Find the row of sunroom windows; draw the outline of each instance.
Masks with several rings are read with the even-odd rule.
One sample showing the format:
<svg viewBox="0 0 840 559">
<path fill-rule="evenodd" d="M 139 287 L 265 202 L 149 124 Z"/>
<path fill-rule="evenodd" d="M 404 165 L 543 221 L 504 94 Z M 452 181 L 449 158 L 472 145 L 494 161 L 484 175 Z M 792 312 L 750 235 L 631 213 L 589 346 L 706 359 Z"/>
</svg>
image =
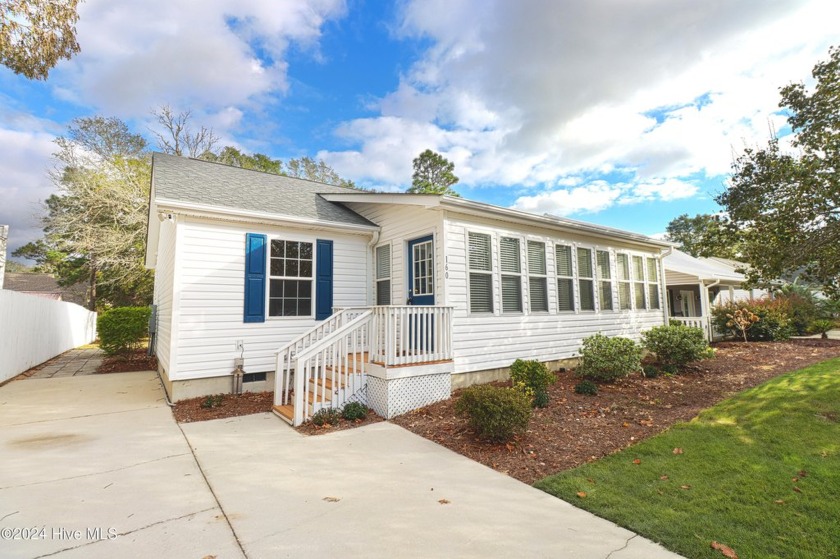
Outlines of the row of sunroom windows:
<svg viewBox="0 0 840 559">
<path fill-rule="evenodd" d="M 558 312 L 660 309 L 658 259 L 619 252 L 615 253 L 615 272 L 611 264 L 611 251 L 569 245 L 558 243 L 554 244 L 555 267 L 554 274 L 549 277 L 546 256 L 550 244 L 540 241 L 528 240 L 524 243 L 525 263 L 523 267 L 523 240 L 516 237 L 499 236 L 498 240 L 499 256 L 499 267 L 497 271 L 501 288 L 501 312 L 506 313 L 518 313 L 524 310 L 523 287 L 527 286 L 529 312 L 549 312 L 549 280 L 556 282 Z M 470 311 L 476 313 L 494 313 L 492 250 L 492 238 L 490 234 L 470 232 L 468 236 L 469 296 Z M 618 294 L 618 309 L 614 309 L 614 289 Z"/>
</svg>

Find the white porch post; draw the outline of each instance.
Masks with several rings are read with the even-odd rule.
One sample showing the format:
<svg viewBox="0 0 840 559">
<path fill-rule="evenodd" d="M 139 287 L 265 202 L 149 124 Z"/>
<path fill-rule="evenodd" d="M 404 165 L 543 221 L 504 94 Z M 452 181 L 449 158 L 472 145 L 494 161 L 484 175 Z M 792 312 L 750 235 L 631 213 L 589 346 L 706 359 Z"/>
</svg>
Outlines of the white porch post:
<svg viewBox="0 0 840 559">
<path fill-rule="evenodd" d="M 705 283 L 701 280 L 700 284 L 701 314 L 704 326 L 704 330 L 706 335 L 707 341 L 712 341 L 710 315 L 709 290 Z"/>
</svg>

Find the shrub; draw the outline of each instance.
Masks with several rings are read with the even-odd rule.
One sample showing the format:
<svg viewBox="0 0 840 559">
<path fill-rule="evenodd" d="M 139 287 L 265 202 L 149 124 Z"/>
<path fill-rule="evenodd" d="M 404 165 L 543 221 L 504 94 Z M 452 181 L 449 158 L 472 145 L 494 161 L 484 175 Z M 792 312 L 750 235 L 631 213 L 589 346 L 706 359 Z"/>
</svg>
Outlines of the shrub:
<svg viewBox="0 0 840 559">
<path fill-rule="evenodd" d="M 827 319 L 819 319 L 812 322 L 809 328 L 809 332 L 815 334 L 820 334 L 823 339 L 827 339 L 827 332 L 834 328 L 834 321 Z"/>
<path fill-rule="evenodd" d="M 580 351 L 582 360 L 577 370 L 577 375 L 582 377 L 609 382 L 625 377 L 634 372 L 641 370 L 641 348 L 632 340 L 621 337 L 608 337 L 598 333 L 583 340 L 582 346 Z"/>
<path fill-rule="evenodd" d="M 750 341 L 775 341 L 788 339 L 794 332 L 789 315 L 790 307 L 789 303 L 784 299 L 775 300 L 766 298 L 756 300 L 736 301 L 713 307 L 712 312 L 712 323 L 718 331 L 727 332 Z M 742 331 L 738 326 L 738 317 L 749 317 L 751 324 Z"/>
<path fill-rule="evenodd" d="M 333 408 L 323 408 L 311 416 L 311 422 L 317 426 L 324 426 L 325 424 L 336 425 L 340 422 L 341 416 L 340 410 Z"/>
<path fill-rule="evenodd" d="M 680 367 L 690 362 L 709 357 L 710 349 L 701 329 L 682 325 L 676 326 L 671 325 L 655 327 L 642 333 L 643 345 L 647 350 L 655 354 L 660 365 L 672 365 Z"/>
<path fill-rule="evenodd" d="M 502 442 L 510 440 L 514 435 L 522 433 L 526 430 L 531 416 L 531 399 L 522 391 L 512 388 L 505 388 L 488 385 L 475 385 L 464 390 L 456 405 L 456 412 L 468 416 L 470 425 L 480 438 L 493 442 Z"/>
<path fill-rule="evenodd" d="M 598 391 L 597 385 L 593 382 L 589 380 L 583 380 L 575 386 L 574 389 L 575 393 L 586 395 L 597 395 Z"/>
<path fill-rule="evenodd" d="M 655 378 L 659 376 L 659 369 L 652 365 L 645 365 L 643 368 L 643 373 L 644 377 L 649 378 Z"/>
<path fill-rule="evenodd" d="M 345 419 L 350 421 L 359 420 L 366 418 L 368 413 L 368 408 L 359 402 L 349 402 L 344 407 L 342 411 L 342 417 Z"/>
<path fill-rule="evenodd" d="M 557 379 L 555 374 L 549 371 L 547 366 L 543 363 L 535 360 L 524 360 L 518 359 L 510 366 L 510 374 L 512 383 L 515 387 L 522 388 L 528 395 L 533 397 L 532 404 L 535 407 L 544 407 L 548 404 L 549 398 L 547 390 L 548 386 L 555 383 Z"/>
<path fill-rule="evenodd" d="M 219 407 L 223 404 L 224 396 L 223 394 L 219 394 L 215 395 L 209 395 L 204 398 L 201 403 L 201 408 L 208 409 Z"/>
<path fill-rule="evenodd" d="M 148 324 L 151 312 L 150 307 L 117 307 L 104 312 L 99 315 L 97 326 L 101 349 L 108 355 L 123 354 L 137 348 L 148 333 Z"/>
</svg>

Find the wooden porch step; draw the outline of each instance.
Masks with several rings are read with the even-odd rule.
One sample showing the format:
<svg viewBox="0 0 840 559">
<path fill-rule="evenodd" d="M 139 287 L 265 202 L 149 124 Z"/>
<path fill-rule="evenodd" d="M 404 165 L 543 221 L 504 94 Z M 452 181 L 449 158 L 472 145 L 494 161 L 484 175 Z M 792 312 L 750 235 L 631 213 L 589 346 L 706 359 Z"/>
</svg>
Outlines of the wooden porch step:
<svg viewBox="0 0 840 559">
<path fill-rule="evenodd" d="M 294 409 L 293 405 L 273 405 L 273 412 L 279 417 L 284 420 L 291 425 L 294 419 Z"/>
</svg>

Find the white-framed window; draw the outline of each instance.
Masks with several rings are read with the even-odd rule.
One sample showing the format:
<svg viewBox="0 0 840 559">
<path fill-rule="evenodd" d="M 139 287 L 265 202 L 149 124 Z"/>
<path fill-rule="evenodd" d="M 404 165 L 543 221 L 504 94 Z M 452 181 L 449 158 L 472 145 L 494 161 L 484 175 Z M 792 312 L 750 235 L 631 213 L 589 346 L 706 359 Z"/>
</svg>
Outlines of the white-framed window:
<svg viewBox="0 0 840 559">
<path fill-rule="evenodd" d="M 596 260 L 600 305 L 600 310 L 613 310 L 612 283 L 611 279 L 610 254 L 607 250 L 596 250 Z"/>
<path fill-rule="evenodd" d="M 659 272 L 658 274 L 659 266 L 658 259 L 649 257 L 646 259 L 647 269 L 647 276 L 648 298 L 650 309 L 659 309 L 660 307 Z"/>
<path fill-rule="evenodd" d="M 468 237 L 469 294 L 470 300 L 470 312 L 477 313 L 493 313 L 492 264 L 491 238 L 489 234 L 469 232 Z"/>
<path fill-rule="evenodd" d="M 546 263 L 545 242 L 528 240 L 527 245 L 529 290 L 530 312 L 548 312 L 547 268 Z"/>
<path fill-rule="evenodd" d="M 558 295 L 557 300 L 559 312 L 575 311 L 574 281 L 572 247 L 568 245 L 557 244 L 555 247 L 556 271 L 557 279 L 557 291 Z"/>
<path fill-rule="evenodd" d="M 375 282 L 375 297 L 376 305 L 391 305 L 391 244 L 386 244 L 376 248 L 375 255 L 375 271 L 376 275 Z"/>
<path fill-rule="evenodd" d="M 270 239 L 268 316 L 274 317 L 283 316 L 313 316 L 313 274 L 314 264 L 313 259 L 314 251 L 312 242 Z"/>
<path fill-rule="evenodd" d="M 645 273 L 644 260 L 642 256 L 633 256 L 633 278 L 634 294 L 635 308 L 639 310 L 646 310 L 646 296 Z"/>
<path fill-rule="evenodd" d="M 523 312 L 522 298 L 521 256 L 520 239 L 502 236 L 499 240 L 499 249 L 502 301 L 502 312 Z"/>
<path fill-rule="evenodd" d="M 578 282 L 580 297 L 580 307 L 581 311 L 595 311 L 595 306 L 594 285 L 593 262 L 593 253 L 591 249 L 578 247 L 576 251 L 578 271 Z"/>
<path fill-rule="evenodd" d="M 631 297 L 631 284 L 629 256 L 627 254 L 619 253 L 616 256 L 616 273 L 618 285 L 619 305 L 619 310 L 629 310 L 632 308 Z"/>
</svg>

